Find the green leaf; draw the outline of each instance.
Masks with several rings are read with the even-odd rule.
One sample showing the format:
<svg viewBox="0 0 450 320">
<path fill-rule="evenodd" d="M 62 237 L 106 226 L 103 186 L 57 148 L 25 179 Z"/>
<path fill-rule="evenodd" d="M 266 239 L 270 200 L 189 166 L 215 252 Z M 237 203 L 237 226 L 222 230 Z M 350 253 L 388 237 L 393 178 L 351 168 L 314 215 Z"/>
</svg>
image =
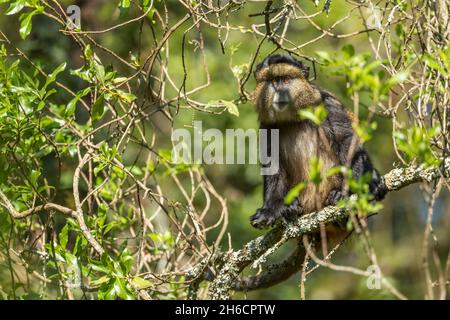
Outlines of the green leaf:
<svg viewBox="0 0 450 320">
<path fill-rule="evenodd" d="M 121 0 L 120 5 L 119 3 L 120 15 L 121 17 L 126 16 L 128 14 L 130 7 L 131 0 Z"/>
<path fill-rule="evenodd" d="M 130 168 L 128 168 L 133 175 L 139 176 L 143 175 L 143 172 L 141 168 L 137 166 L 133 166 Z"/>
<path fill-rule="evenodd" d="M 441 68 L 439 64 L 431 55 L 427 54 L 426 53 L 423 57 L 423 59 L 427 64 L 429 67 L 439 71 Z"/>
<path fill-rule="evenodd" d="M 301 192 L 306 186 L 307 185 L 303 182 L 301 182 L 289 190 L 289 191 L 285 197 L 284 200 L 285 205 L 289 205 L 298 197 Z"/>
<path fill-rule="evenodd" d="M 99 63 L 95 62 L 94 64 L 94 68 L 96 73 L 95 75 L 99 82 L 103 84 L 105 81 L 105 75 L 106 75 L 104 66 Z"/>
<path fill-rule="evenodd" d="M 65 249 L 68 241 L 69 225 L 70 224 L 66 224 L 61 231 L 59 235 L 59 242 L 61 246 L 61 247 Z"/>
<path fill-rule="evenodd" d="M 133 261 L 133 259 L 129 252 L 127 248 L 125 248 L 121 253 L 119 259 L 120 257 L 120 265 L 122 266 L 124 274 L 126 274 L 130 272 L 132 267 Z"/>
<path fill-rule="evenodd" d="M 233 115 L 238 116 L 239 116 L 239 112 L 238 107 L 234 103 L 230 101 L 225 101 L 225 100 L 221 102 L 226 106 L 228 112 Z"/>
<path fill-rule="evenodd" d="M 405 131 L 399 131 L 395 133 L 395 137 L 397 144 L 398 149 L 402 151 L 406 157 L 408 161 L 412 161 L 414 159 L 418 159 L 421 163 L 425 163 L 426 165 L 431 166 L 439 164 L 440 160 L 436 158 L 433 152 L 431 145 L 431 139 L 437 136 L 440 132 L 440 127 L 433 127 L 428 129 L 417 126 L 413 127 L 409 128 Z"/>
<path fill-rule="evenodd" d="M 145 12 L 148 9 L 151 3 L 151 0 L 141 0 L 141 4 Z"/>
<path fill-rule="evenodd" d="M 403 70 L 395 74 L 392 78 L 394 83 L 399 83 L 403 82 L 407 79 L 409 75 L 409 71 L 407 70 Z"/>
<path fill-rule="evenodd" d="M 326 174 L 326 177 L 330 177 L 334 175 L 342 173 L 342 174 L 346 174 L 346 173 L 349 169 L 347 167 L 343 166 L 337 166 L 329 169 Z"/>
<path fill-rule="evenodd" d="M 207 104 L 216 105 L 220 105 L 220 104 L 224 105 L 229 113 L 236 116 L 239 116 L 239 110 L 237 106 L 234 102 L 220 99 L 222 100 L 211 101 Z"/>
<path fill-rule="evenodd" d="M 47 78 L 45 84 L 43 88 L 45 90 L 51 83 L 55 82 L 56 78 L 58 74 L 65 70 L 67 64 L 64 62 L 55 69 Z"/>
<path fill-rule="evenodd" d="M 107 275 L 103 276 L 97 279 L 90 282 L 90 285 L 93 286 L 99 286 L 105 284 L 105 283 L 110 281 L 110 279 Z"/>
<path fill-rule="evenodd" d="M 127 81 L 129 79 L 126 77 L 117 77 L 119 78 L 115 78 L 111 81 L 115 84 L 119 84 Z"/>
<path fill-rule="evenodd" d="M 120 8 L 129 8 L 130 6 L 130 2 L 132 1 L 128 0 L 121 0 L 120 5 L 119 4 Z"/>
<path fill-rule="evenodd" d="M 104 299 L 109 300 L 115 300 L 118 295 L 118 293 L 121 289 L 121 287 L 118 279 L 116 279 L 109 287 L 105 294 Z"/>
<path fill-rule="evenodd" d="M 342 50 L 343 54 L 343 56 L 345 59 L 349 59 L 355 55 L 355 50 L 353 46 L 354 45 L 348 44 L 344 46 L 343 46 Z"/>
<path fill-rule="evenodd" d="M 117 278 L 116 280 L 115 287 L 116 292 L 118 297 L 125 300 L 133 300 L 135 299 L 133 295 L 129 290 L 126 285 L 125 279 L 121 279 Z"/>
<path fill-rule="evenodd" d="M 109 274 L 110 272 L 109 268 L 108 267 L 108 266 L 96 264 L 92 264 L 91 266 L 94 271 L 103 272 L 101 273 Z"/>
<path fill-rule="evenodd" d="M 93 82 L 92 79 L 92 74 L 90 69 L 85 66 L 82 66 L 81 68 L 74 70 L 72 70 L 70 71 L 71 75 L 74 75 L 85 81 L 89 82 Z"/>
<path fill-rule="evenodd" d="M 103 163 L 99 165 L 94 167 L 94 176 L 98 176 L 98 174 L 104 170 L 107 166 L 108 165 Z"/>
<path fill-rule="evenodd" d="M 327 64 L 331 62 L 332 60 L 331 56 L 330 56 L 329 52 L 323 51 L 317 51 L 316 54 L 322 62 Z"/>
<path fill-rule="evenodd" d="M 22 14 L 19 19 L 20 21 L 20 27 L 19 32 L 22 39 L 26 39 L 26 37 L 30 34 L 32 27 L 32 17 L 37 14 L 40 13 L 38 10 L 34 10 L 34 11 L 27 13 Z"/>
<path fill-rule="evenodd" d="M 26 1 L 27 0 L 18 0 L 10 4 L 10 6 L 6 12 L 4 13 L 7 15 L 11 15 L 15 14 L 19 12 L 25 7 Z"/>
<path fill-rule="evenodd" d="M 306 119 L 311 121 L 315 124 L 319 126 L 326 118 L 328 114 L 327 110 L 323 104 L 322 104 L 318 106 L 310 107 L 306 108 L 299 111 L 299 115 L 301 119 Z"/>
<path fill-rule="evenodd" d="M 104 94 L 101 94 L 96 100 L 92 108 L 92 120 L 94 124 L 97 120 L 101 118 L 104 112 L 105 97 Z"/>
<path fill-rule="evenodd" d="M 92 49 L 90 45 L 91 44 L 87 44 L 85 49 L 84 54 L 87 60 L 90 60 L 92 56 Z"/>
<path fill-rule="evenodd" d="M 34 187 L 37 187 L 37 183 L 39 176 L 40 178 L 41 172 L 34 170 L 32 170 L 29 176 L 29 178 L 31 182 Z"/>
<path fill-rule="evenodd" d="M 67 105 L 65 113 L 65 117 L 71 117 L 74 113 L 76 109 L 76 105 L 80 98 L 81 98 L 87 95 L 91 90 L 90 88 L 86 88 L 86 89 L 79 91 L 76 95 Z"/>
<path fill-rule="evenodd" d="M 352 122 L 352 126 L 355 131 L 360 139 L 362 143 L 364 143 L 368 141 L 372 138 L 373 134 L 373 133 L 377 128 L 377 122 L 374 121 L 370 123 L 367 123 L 367 121 L 362 121 L 358 124 Z"/>
<path fill-rule="evenodd" d="M 310 161 L 310 181 L 317 185 L 321 183 L 322 181 L 321 170 L 323 166 L 323 162 L 320 159 L 316 158 L 312 158 Z"/>
<path fill-rule="evenodd" d="M 116 91 L 120 99 L 125 102 L 130 103 L 134 101 L 137 97 L 134 95 L 130 93 L 125 92 L 121 90 L 118 90 Z"/>
<path fill-rule="evenodd" d="M 150 287 L 154 284 L 152 282 L 137 276 L 135 276 L 134 278 L 133 276 L 132 282 L 134 286 L 137 290 L 145 289 Z"/>
<path fill-rule="evenodd" d="M 115 279 L 102 286 L 99 291 L 99 299 L 112 300 L 113 300 L 119 297 L 119 298 L 127 300 L 131 300 L 135 298 L 134 297 L 127 287 L 124 279 L 116 277 Z"/>
</svg>

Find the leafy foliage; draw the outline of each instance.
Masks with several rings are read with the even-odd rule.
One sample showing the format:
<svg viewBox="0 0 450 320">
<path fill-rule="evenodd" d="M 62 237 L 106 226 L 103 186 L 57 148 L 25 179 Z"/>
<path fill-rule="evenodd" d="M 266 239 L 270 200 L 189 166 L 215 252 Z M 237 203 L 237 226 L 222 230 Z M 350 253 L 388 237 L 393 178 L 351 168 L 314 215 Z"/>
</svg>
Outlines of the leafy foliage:
<svg viewBox="0 0 450 320">
<path fill-rule="evenodd" d="M 397 159 L 429 167 L 441 165 L 441 159 L 448 156 L 448 78 L 450 71 L 450 47 L 438 19 L 433 10 L 425 10 L 416 21 L 415 2 L 387 3 L 381 10 L 380 27 L 368 26 L 366 14 L 374 16 L 377 8 L 358 2 L 346 2 L 338 6 L 327 0 L 323 7 L 317 7 L 320 1 L 290 2 L 282 1 L 266 12 L 265 3 L 234 1 L 91 1 L 82 2 L 83 26 L 71 31 L 64 11 L 68 1 L 0 0 L 0 191 L 8 201 L 0 198 L 0 299 L 7 299 L 141 299 L 184 299 L 198 283 L 185 277 L 185 272 L 226 251 L 229 244 L 236 249 L 246 241 L 246 235 L 257 235 L 241 215 L 254 212 L 261 204 L 261 180 L 257 166 L 207 166 L 197 163 L 174 163 L 170 131 L 180 127 L 190 128 L 196 119 L 218 129 L 256 127 L 257 117 L 248 102 L 254 85 L 252 71 L 262 57 L 277 50 L 306 58 L 305 63 L 320 67 L 317 80 L 319 85 L 335 93 L 355 114 L 354 128 L 362 142 L 367 143 L 378 166 L 389 170 Z M 394 214 L 384 214 L 375 230 L 384 252 L 392 260 L 382 262 L 395 270 L 400 269 L 401 289 L 421 298 L 419 284 L 411 283 L 403 275 L 421 275 L 408 249 L 414 235 L 423 235 L 421 210 L 407 205 L 418 197 L 413 190 L 408 198 L 389 200 L 383 204 Z M 349 192 L 357 196 L 341 200 L 339 206 L 352 211 L 347 228 L 353 228 L 356 215 L 360 218 L 380 211 L 382 207 L 369 192 L 369 176 L 354 180 L 350 170 L 341 166 L 325 172 L 323 162 L 315 157 L 309 164 L 310 179 L 294 186 L 284 198 L 285 205 L 292 204 L 305 188 L 315 187 L 336 174 L 343 175 Z M 373 297 L 373 291 L 345 285 L 329 286 L 330 281 L 352 283 L 353 279 L 321 273 L 310 279 L 311 297 Z M 250 298 L 298 298 L 298 283 L 284 284 L 283 290 L 266 290 L 248 294 Z M 299 109 L 299 117 L 319 125 L 328 117 L 324 105 Z M 359 252 L 345 262 L 367 266 L 367 257 Z M 438 213 L 431 220 L 447 221 L 439 210 L 446 202 L 436 204 L 426 203 Z M 397 219 L 406 209 L 413 224 L 397 226 Z M 194 296 L 205 297 L 207 283 L 203 281 Z M 446 223 L 425 227 L 443 234 Z M 33 211 L 23 219 L 12 218 L 14 210 L 20 213 Z M 424 184 L 425 199 L 434 199 L 429 186 Z M 396 251 L 388 240 L 392 238 L 400 249 Z M 439 245 L 448 248 L 447 237 Z"/>
</svg>

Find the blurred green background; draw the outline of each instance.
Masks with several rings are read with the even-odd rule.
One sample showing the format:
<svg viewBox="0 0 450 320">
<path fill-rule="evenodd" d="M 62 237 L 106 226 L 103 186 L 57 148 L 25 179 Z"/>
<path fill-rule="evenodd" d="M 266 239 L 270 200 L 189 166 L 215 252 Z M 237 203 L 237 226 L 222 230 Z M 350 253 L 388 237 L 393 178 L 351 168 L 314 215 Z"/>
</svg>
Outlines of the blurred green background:
<svg viewBox="0 0 450 320">
<path fill-rule="evenodd" d="M 373 243 L 383 272 L 401 292 L 411 298 L 424 298 L 424 281 L 420 258 L 427 207 L 418 185 L 414 185 L 388 195 L 383 202 L 384 209 L 370 220 Z M 231 69 L 235 66 L 246 68 L 261 39 L 249 31 L 252 24 L 263 23 L 264 16 L 248 17 L 264 10 L 264 3 L 248 2 L 243 8 L 230 14 L 228 22 L 233 26 L 241 26 L 241 30 L 230 30 L 225 43 L 225 54 L 221 49 L 216 30 L 200 23 L 205 46 L 206 60 L 211 78 L 211 85 L 195 94 L 192 98 L 205 103 L 211 101 L 236 99 L 239 95 L 237 82 Z M 229 230 L 233 247 L 237 248 L 265 232 L 252 229 L 248 219 L 262 203 L 262 179 L 257 165 L 204 165 L 206 173 L 217 189 L 228 201 L 230 216 Z M 70 69 L 79 68 L 82 63 L 80 50 L 75 43 L 61 33 L 57 24 L 42 16 L 36 16 L 33 20 L 33 29 L 31 34 L 24 42 L 18 34 L 19 24 L 17 16 L 6 16 L 2 14 L 0 18 L 0 29 L 20 48 L 47 71 L 51 71 L 63 62 L 67 62 Z M 388 299 L 394 298 L 383 290 L 368 290 L 366 284 L 366 279 L 356 275 L 320 268 L 308 277 L 306 284 L 306 297 L 312 299 L 371 299 L 375 298 Z M 250 102 L 238 106 L 240 115 L 237 117 L 226 112 L 218 115 L 182 108 L 175 121 L 174 128 L 190 127 L 193 120 L 203 120 L 203 128 L 217 128 L 223 131 L 228 128 L 258 128 L 257 116 Z M 139 14 L 133 8 L 127 16 L 119 16 L 118 1 L 91 0 L 87 1 L 60 1 L 65 5 L 75 4 L 81 7 L 83 30 L 101 30 L 124 21 Z M 396 160 L 392 143 L 392 127 L 390 119 L 374 116 L 379 125 L 372 139 L 365 145 L 380 172 L 385 173 L 392 169 Z M 132 23 L 111 32 L 92 36 L 101 44 L 129 61 L 131 53 L 137 57 L 139 48 L 139 23 Z M 194 27 L 186 36 L 185 56 L 187 72 L 187 90 L 197 87 L 206 81 L 201 51 L 195 50 L 200 34 Z M 358 15 L 349 13 L 350 5 L 342 1 L 333 1 L 329 15 L 323 12 L 312 19 L 320 27 L 328 27 L 348 13 L 352 17 L 334 29 L 334 33 L 347 33 L 363 29 L 362 22 Z M 367 34 L 363 33 L 356 36 L 341 39 L 325 37 L 303 48 L 301 53 L 312 58 L 318 50 L 337 54 L 345 44 L 351 43 L 358 53 L 370 51 Z M 436 202 L 433 225 L 440 241 L 438 249 L 443 258 L 450 248 L 449 238 L 445 236 L 450 228 L 450 221 L 448 213 L 449 197 L 445 192 Z M 296 299 L 300 297 L 299 274 L 272 288 L 248 293 L 245 297 L 259 299 Z M 336 264 L 353 265 L 364 269 L 370 264 L 357 237 L 352 237 L 332 259 Z M 177 31 L 170 39 L 170 57 L 168 67 L 173 80 L 179 87 L 183 79 L 183 69 L 181 57 L 183 31 L 188 28 L 189 22 Z M 317 65 L 315 83 L 335 94 L 349 109 L 353 104 L 346 95 L 345 79 L 330 75 Z M 286 37 L 297 44 L 304 43 L 322 34 L 305 20 L 291 21 Z M 170 147 L 170 123 L 151 118 L 157 128 L 160 146 Z M 150 29 L 147 22 L 143 27 L 141 43 L 141 56 L 145 58 L 151 50 L 153 41 Z M 129 76 L 133 73 L 112 57 L 97 49 L 95 50 L 106 66 L 110 62 L 122 76 Z M 186 10 L 175 1 L 167 1 L 171 25 L 186 14 Z M 60 80 L 76 91 L 83 85 L 66 71 Z M 256 61 L 260 61 L 275 48 L 273 44 L 265 42 Z M 301 1 L 302 8 L 308 13 L 317 12 L 314 1 Z M 0 282 L 8 282 L 8 274 L 0 269 Z M 152 25 L 159 38 L 162 31 L 157 21 Z M 247 91 L 252 91 L 254 83 L 252 76 L 246 86 Z M 178 93 L 168 88 L 167 97 L 174 97 Z M 368 111 L 362 107 L 360 116 L 363 120 Z M 280 252 L 280 256 L 288 254 L 288 248 Z M 70 189 L 70 181 L 65 182 L 61 183 Z M 156 8 L 161 8 L 161 2 L 155 1 Z M 0 4 L 0 11 L 6 10 L 6 6 Z M 60 91 L 62 102 L 67 97 Z M 81 113 L 77 120 L 83 121 Z M 235 294 L 241 299 L 244 294 Z M 139 87 L 137 93 L 143 94 Z"/>
</svg>

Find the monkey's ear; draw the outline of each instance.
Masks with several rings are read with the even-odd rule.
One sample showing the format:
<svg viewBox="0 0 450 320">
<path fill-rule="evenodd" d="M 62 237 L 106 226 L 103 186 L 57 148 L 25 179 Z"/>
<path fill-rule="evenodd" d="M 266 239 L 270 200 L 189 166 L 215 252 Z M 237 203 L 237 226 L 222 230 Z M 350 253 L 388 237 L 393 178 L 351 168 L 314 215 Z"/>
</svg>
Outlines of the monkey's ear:
<svg viewBox="0 0 450 320">
<path fill-rule="evenodd" d="M 309 78 L 309 73 L 310 69 L 309 66 L 305 65 L 307 64 L 302 63 L 302 67 L 301 68 L 304 78 L 307 79 Z"/>
</svg>

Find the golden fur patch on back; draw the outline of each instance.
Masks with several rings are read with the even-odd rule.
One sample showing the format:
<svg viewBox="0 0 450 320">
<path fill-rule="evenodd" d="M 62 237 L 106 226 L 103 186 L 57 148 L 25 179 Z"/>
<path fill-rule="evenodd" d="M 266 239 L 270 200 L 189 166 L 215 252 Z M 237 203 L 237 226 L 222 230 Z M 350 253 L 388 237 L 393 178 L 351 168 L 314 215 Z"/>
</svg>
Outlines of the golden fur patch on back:
<svg viewBox="0 0 450 320">
<path fill-rule="evenodd" d="M 297 77 L 304 78 L 302 70 L 297 67 L 287 63 L 277 63 L 263 69 L 259 71 L 256 75 L 256 81 L 259 82 L 266 81 L 269 79 L 280 77 L 299 78 Z"/>
</svg>

